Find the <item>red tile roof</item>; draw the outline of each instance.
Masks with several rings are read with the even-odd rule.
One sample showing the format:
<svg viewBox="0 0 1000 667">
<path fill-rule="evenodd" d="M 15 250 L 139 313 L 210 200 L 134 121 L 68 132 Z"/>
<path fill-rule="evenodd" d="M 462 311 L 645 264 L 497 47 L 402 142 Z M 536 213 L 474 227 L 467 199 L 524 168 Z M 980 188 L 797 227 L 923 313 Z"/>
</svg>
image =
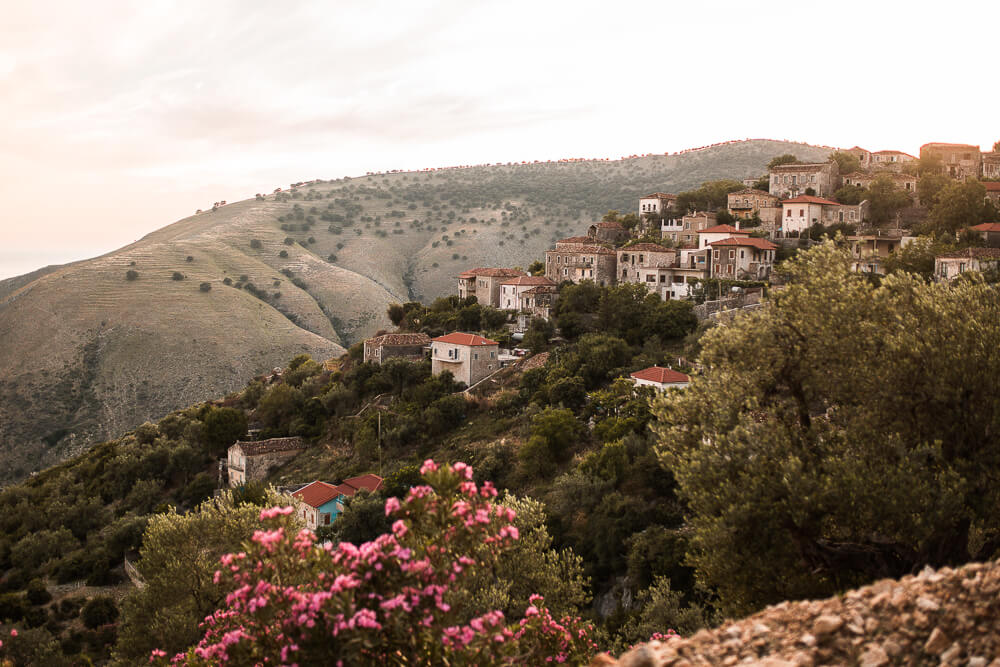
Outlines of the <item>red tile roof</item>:
<svg viewBox="0 0 1000 667">
<path fill-rule="evenodd" d="M 377 475 L 369 473 L 365 475 L 350 478 L 343 481 L 340 487 L 349 487 L 358 490 L 365 490 L 372 492 L 379 490 L 383 484 L 383 479 Z M 348 493 L 347 495 L 353 495 L 353 493 Z"/>
<path fill-rule="evenodd" d="M 715 234 L 720 233 L 741 234 L 750 235 L 751 231 L 741 230 L 728 224 L 721 224 L 696 232 L 699 234 Z"/>
<path fill-rule="evenodd" d="M 778 246 L 762 238 L 757 238 L 751 237 L 749 238 L 730 238 L 714 242 L 708 245 L 713 247 L 718 246 L 746 246 L 753 247 L 760 250 L 776 250 Z"/>
<path fill-rule="evenodd" d="M 340 484 L 335 486 L 321 481 L 315 481 L 294 492 L 292 495 L 308 505 L 318 508 L 333 499 L 342 495 L 349 497 L 363 489 L 373 493 L 382 487 L 383 481 L 381 477 L 370 473 L 368 474 L 347 479 Z"/>
<path fill-rule="evenodd" d="M 984 185 L 988 193 L 989 192 L 1000 192 L 1000 182 L 983 182 L 982 185 Z"/>
<path fill-rule="evenodd" d="M 972 226 L 970 229 L 974 231 L 983 232 L 1000 232 L 1000 223 L 983 223 L 978 225 Z"/>
<path fill-rule="evenodd" d="M 432 342 L 436 342 L 469 346 L 482 346 L 499 345 L 499 343 L 477 335 L 459 332 L 455 332 L 440 337 L 434 338 Z"/>
<path fill-rule="evenodd" d="M 656 382 L 662 384 L 685 383 L 690 382 L 690 376 L 671 369 L 657 366 L 653 366 L 642 370 L 631 373 L 630 377 L 641 380 Z"/>
<path fill-rule="evenodd" d="M 781 204 L 790 203 L 809 203 L 823 205 L 833 205 L 837 206 L 842 205 L 837 202 L 822 198 L 808 195 L 801 195 L 794 198 L 782 200 Z"/>
<path fill-rule="evenodd" d="M 525 272 L 515 269 L 501 268 L 476 268 L 464 272 L 458 276 L 461 278 L 469 278 L 477 276 L 492 277 L 513 277 L 527 275 Z"/>
<path fill-rule="evenodd" d="M 311 507 L 318 508 L 341 494 L 340 488 L 321 481 L 315 481 L 294 492 L 292 495 Z"/>
<path fill-rule="evenodd" d="M 523 276 L 503 281 L 500 285 L 517 285 L 521 286 L 556 285 L 553 281 L 543 276 Z"/>
</svg>

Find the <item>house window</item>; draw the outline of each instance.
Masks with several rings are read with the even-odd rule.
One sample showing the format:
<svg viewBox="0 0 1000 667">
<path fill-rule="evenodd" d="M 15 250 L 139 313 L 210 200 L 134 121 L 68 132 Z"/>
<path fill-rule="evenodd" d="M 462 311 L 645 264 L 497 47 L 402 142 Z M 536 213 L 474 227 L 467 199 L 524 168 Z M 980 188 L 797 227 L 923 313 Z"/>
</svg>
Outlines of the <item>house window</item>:
<svg viewBox="0 0 1000 667">
<path fill-rule="evenodd" d="M 490 357 L 491 359 L 496 357 L 496 352 L 491 351 L 490 353 Z"/>
<path fill-rule="evenodd" d="M 799 217 L 804 217 L 804 211 L 805 210 L 801 209 L 799 211 Z"/>
<path fill-rule="evenodd" d="M 478 360 L 478 353 L 476 352 L 477 353 L 473 353 L 473 356 L 474 360 Z"/>
<path fill-rule="evenodd" d="M 656 280 L 656 276 L 651 274 L 646 276 L 646 282 L 655 282 Z"/>
<path fill-rule="evenodd" d="M 740 259 L 744 259 L 745 258 L 745 254 L 744 250 L 741 249 L 740 252 Z"/>
<path fill-rule="evenodd" d="M 793 210 L 789 209 L 785 212 L 787 213 L 786 217 L 791 218 L 792 216 L 792 211 Z"/>
<path fill-rule="evenodd" d="M 641 253 L 639 256 L 639 262 L 642 263 L 644 262 L 644 257 Z"/>
<path fill-rule="evenodd" d="M 331 520 L 331 517 L 329 513 L 324 513 L 323 516 L 324 521 L 324 525 L 329 525 Z"/>
<path fill-rule="evenodd" d="M 720 251 L 716 249 L 717 250 L 713 250 L 713 255 L 714 259 L 719 259 L 719 255 Z"/>
<path fill-rule="evenodd" d="M 735 257 L 735 250 L 730 250 L 729 253 L 729 259 L 734 259 Z"/>
<path fill-rule="evenodd" d="M 664 275 L 660 275 L 660 282 L 662 283 L 666 282 L 666 276 Z"/>
</svg>

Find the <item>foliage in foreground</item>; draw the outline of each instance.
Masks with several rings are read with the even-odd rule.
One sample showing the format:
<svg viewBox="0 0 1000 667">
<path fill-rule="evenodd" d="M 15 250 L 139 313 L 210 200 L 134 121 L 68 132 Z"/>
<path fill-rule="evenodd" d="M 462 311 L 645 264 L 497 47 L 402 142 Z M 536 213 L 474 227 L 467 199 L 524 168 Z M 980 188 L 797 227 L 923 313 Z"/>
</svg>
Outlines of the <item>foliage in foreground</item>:
<svg viewBox="0 0 1000 667">
<path fill-rule="evenodd" d="M 709 371 L 694 378 L 688 390 L 659 400 L 655 407 L 662 460 L 673 473 L 690 511 L 690 555 L 702 581 L 717 590 L 724 612 L 745 613 L 784 599 L 823 596 L 878 577 L 897 577 L 925 566 L 953 565 L 995 555 L 1000 549 L 1000 452 L 995 445 L 1000 428 L 1000 398 L 995 389 L 1000 372 L 1000 294 L 995 287 L 975 279 L 947 285 L 930 284 L 906 272 L 888 277 L 877 287 L 850 270 L 849 257 L 828 241 L 787 264 L 789 285 L 764 308 L 706 333 L 701 359 Z"/>
<path fill-rule="evenodd" d="M 489 482 L 478 487 L 468 466 L 461 463 L 440 467 L 428 460 L 420 470 L 427 484 L 413 487 L 402 502 L 392 497 L 386 502 L 385 513 L 395 519 L 390 532 L 357 547 L 349 542 L 317 544 L 313 533 L 303 529 L 293 536 L 280 522 L 293 508 L 275 507 L 261 512 L 260 520 L 274 523 L 255 533 L 242 552 L 224 555 L 215 579 L 230 590 L 223 607 L 205 621 L 206 634 L 196 647 L 174 658 L 176 663 L 194 665 L 275 663 L 326 664 L 539 664 L 544 662 L 581 663 L 595 651 L 592 626 L 574 617 L 553 618 L 540 595 L 531 597 L 520 621 L 510 624 L 501 611 L 479 612 L 453 604 L 455 594 L 469 578 L 492 567 L 520 539 L 513 510 L 495 501 L 496 491 Z M 165 664 L 166 652 L 154 650 L 150 658 Z"/>
</svg>

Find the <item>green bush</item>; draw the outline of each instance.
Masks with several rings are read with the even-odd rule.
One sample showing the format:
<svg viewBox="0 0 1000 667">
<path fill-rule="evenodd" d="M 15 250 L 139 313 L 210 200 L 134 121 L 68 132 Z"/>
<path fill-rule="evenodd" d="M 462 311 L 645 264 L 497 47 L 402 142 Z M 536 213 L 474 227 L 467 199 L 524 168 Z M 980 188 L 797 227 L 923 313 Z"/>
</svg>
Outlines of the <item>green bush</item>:
<svg viewBox="0 0 1000 667">
<path fill-rule="evenodd" d="M 281 250 L 279 253 L 279 257 L 283 258 L 287 258 L 288 257 L 288 253 L 287 250 Z"/>
<path fill-rule="evenodd" d="M 199 290 L 202 292 L 208 292 L 211 290 L 212 286 L 210 282 L 202 282 L 199 286 Z"/>
<path fill-rule="evenodd" d="M 31 604 L 36 606 L 48 603 L 52 598 L 43 581 L 37 578 L 30 581 L 26 590 L 26 598 Z"/>
<path fill-rule="evenodd" d="M 186 258 L 186 262 L 193 262 L 194 259 L 193 256 L 187 256 Z"/>
<path fill-rule="evenodd" d="M 185 276 L 180 272 L 175 271 L 174 273 L 173 271 L 171 278 L 175 281 L 179 281 L 183 280 Z"/>
<path fill-rule="evenodd" d="M 254 249 L 258 249 L 262 248 L 262 242 L 258 239 L 252 239 L 250 243 L 250 247 Z"/>
<path fill-rule="evenodd" d="M 94 629 L 107 624 L 112 623 L 117 620 L 119 612 L 113 599 L 106 596 L 96 596 L 89 600 L 84 606 L 82 610 L 81 615 L 84 625 L 89 629 Z"/>
<path fill-rule="evenodd" d="M 290 246 L 294 244 L 294 239 L 291 237 L 286 237 L 283 241 L 284 244 Z"/>
<path fill-rule="evenodd" d="M 129 269 L 126 273 L 126 280 L 130 281 L 134 281 L 139 277 L 139 273 L 133 269 Z"/>
</svg>

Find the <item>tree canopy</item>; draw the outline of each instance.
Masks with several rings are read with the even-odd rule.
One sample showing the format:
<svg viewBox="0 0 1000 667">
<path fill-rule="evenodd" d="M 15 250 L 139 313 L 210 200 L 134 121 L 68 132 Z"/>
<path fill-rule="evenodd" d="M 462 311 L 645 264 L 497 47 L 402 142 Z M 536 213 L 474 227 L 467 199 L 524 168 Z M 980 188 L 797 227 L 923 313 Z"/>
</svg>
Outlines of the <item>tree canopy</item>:
<svg viewBox="0 0 1000 667">
<path fill-rule="evenodd" d="M 850 270 L 849 256 L 829 241 L 785 263 L 787 285 L 765 307 L 706 333 L 700 359 L 707 372 L 694 378 L 687 391 L 666 396 L 654 405 L 663 464 L 673 473 L 690 510 L 691 558 L 702 580 L 718 591 L 723 612 L 746 612 L 783 599 L 825 595 L 877 577 L 901 575 L 927 565 L 952 565 L 995 555 L 1000 547 L 999 485 L 1000 453 L 995 444 L 1000 427 L 1000 397 L 995 390 L 1000 364 L 993 343 L 1000 338 L 1000 298 L 994 287 L 975 279 L 950 285 L 930 284 L 906 272 L 886 277 L 878 288 Z"/>
</svg>

